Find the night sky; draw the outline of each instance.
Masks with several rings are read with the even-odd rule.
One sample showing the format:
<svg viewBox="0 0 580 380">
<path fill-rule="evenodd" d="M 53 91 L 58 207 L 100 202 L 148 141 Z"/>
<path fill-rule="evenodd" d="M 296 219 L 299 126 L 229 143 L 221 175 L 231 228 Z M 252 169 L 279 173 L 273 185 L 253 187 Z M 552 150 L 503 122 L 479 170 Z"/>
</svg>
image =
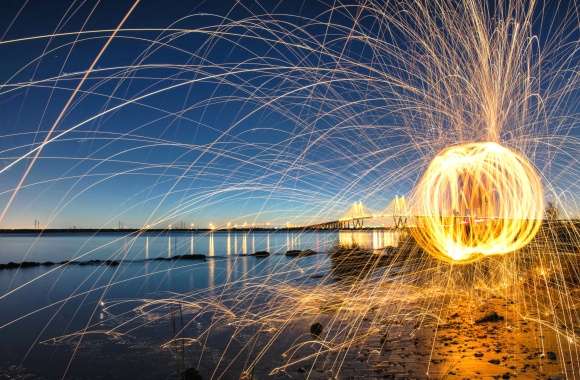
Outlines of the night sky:
<svg viewBox="0 0 580 380">
<path fill-rule="evenodd" d="M 350 34 L 363 34 L 405 49 L 412 44 L 402 32 L 385 29 L 385 24 L 359 11 L 363 2 L 275 1 L 140 1 L 85 79 L 86 72 L 134 2 L 121 0 L 81 1 L 4 0 L 0 6 L 0 203 L 5 209 L 43 140 L 48 139 L 1 222 L 0 227 L 32 227 L 36 218 L 45 227 L 107 227 L 181 224 L 205 227 L 210 223 L 303 223 L 336 218 L 353 202 L 361 200 L 373 211 L 385 207 L 395 194 L 407 194 L 434 153 L 458 137 L 444 133 L 433 140 L 432 127 L 413 125 L 414 115 L 402 117 L 393 100 L 398 92 L 381 79 L 381 70 L 402 77 L 396 62 L 363 39 L 343 39 Z M 563 96 L 546 126 L 506 130 L 505 141 L 531 155 L 536 167 L 543 173 L 551 194 L 572 210 L 578 210 L 578 88 Z M 543 9 L 543 23 L 537 23 L 538 46 L 562 51 L 568 58 L 566 65 L 554 58 L 543 63 L 549 68 L 577 68 L 577 55 L 569 56 L 578 40 L 578 23 L 569 19 L 569 9 L 552 6 Z M 557 28 L 545 20 L 570 20 L 568 34 L 560 35 L 559 44 L 573 44 L 562 49 L 553 49 L 550 37 Z M 566 73 L 539 88 L 554 94 L 558 83 L 570 83 Z M 532 141 L 550 139 L 546 146 Z"/>
</svg>

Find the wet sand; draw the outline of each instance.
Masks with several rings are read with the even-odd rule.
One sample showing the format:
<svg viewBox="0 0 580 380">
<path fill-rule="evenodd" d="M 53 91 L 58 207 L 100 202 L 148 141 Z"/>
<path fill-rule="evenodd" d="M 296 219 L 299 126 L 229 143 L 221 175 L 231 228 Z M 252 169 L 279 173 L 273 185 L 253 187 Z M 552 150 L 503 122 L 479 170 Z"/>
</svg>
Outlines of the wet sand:
<svg viewBox="0 0 580 380">
<path fill-rule="evenodd" d="M 328 370 L 329 360 L 317 359 L 316 364 L 304 363 L 289 372 L 292 378 L 337 379 L 426 379 L 560 379 L 580 377 L 580 364 L 577 351 L 562 338 L 558 339 L 555 332 L 533 321 L 518 316 L 516 304 L 502 298 L 493 298 L 479 305 L 465 303 L 452 305 L 442 311 L 442 318 L 438 324 L 433 320 L 424 322 L 422 326 L 417 326 L 417 322 L 385 323 L 386 329 L 371 336 L 363 343 L 351 346 L 339 371 Z"/>
</svg>

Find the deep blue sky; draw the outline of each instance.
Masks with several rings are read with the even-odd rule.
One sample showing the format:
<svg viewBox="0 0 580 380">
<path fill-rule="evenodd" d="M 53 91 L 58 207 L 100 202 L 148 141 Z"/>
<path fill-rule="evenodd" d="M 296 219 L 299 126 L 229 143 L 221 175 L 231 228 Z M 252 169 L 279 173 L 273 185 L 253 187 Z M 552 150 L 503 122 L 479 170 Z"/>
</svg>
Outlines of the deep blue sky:
<svg viewBox="0 0 580 380">
<path fill-rule="evenodd" d="M 31 227 L 35 218 L 51 227 L 137 226 L 158 222 L 163 226 L 183 222 L 206 227 L 208 223 L 275 223 L 333 218 L 359 198 L 373 209 L 383 208 L 394 195 L 409 192 L 433 147 L 415 145 L 408 129 L 380 97 L 389 97 L 388 88 L 360 81 L 350 83 L 345 72 L 333 75 L 331 70 L 343 65 L 315 49 L 352 27 L 355 8 L 346 8 L 350 15 L 328 12 L 332 2 L 296 1 L 231 2 L 214 0 L 202 2 L 142 0 L 82 86 L 54 134 L 61 135 L 44 148 L 0 227 Z M 110 32 L 73 33 L 115 28 L 133 1 L 5 1 L 0 6 L 0 84 L 0 157 L 2 168 L 29 153 L 43 140 L 77 84 L 109 36 Z M 377 57 L 363 43 L 352 41 L 342 50 L 340 39 L 326 47 L 355 61 L 384 69 L 390 66 L 387 58 L 377 66 Z M 575 170 L 565 160 L 551 166 L 559 196 L 576 200 Z M 4 207 L 30 160 L 25 158 L 0 174 L 0 203 Z M 388 34 L 375 21 L 362 18 L 359 22 L 370 36 L 386 39 Z M 567 124 L 551 134 L 577 136 L 578 129 Z M 561 148 L 566 156 L 578 151 L 574 138 Z M 242 25 L 219 29 L 224 20 L 245 20 Z M 542 151 L 536 164 L 543 169 L 551 159 Z M 405 38 L 395 33 L 388 38 L 404 48 Z M 330 16 L 337 27 L 328 29 L 311 21 L 327 22 Z M 542 36 L 550 34 L 550 23 L 538 26 Z M 577 112 L 577 105 L 564 104 L 565 113 Z M 374 76 L 356 66 L 351 73 Z M 340 79 L 325 87 L 316 82 Z M 260 15 L 260 22 L 248 19 L 253 15 Z M 577 40 L 577 29 L 567 40 Z M 556 14 L 562 10 L 549 8 L 547 12 Z M 282 38 L 289 46 L 275 42 Z M 45 37 L 70 32 L 74 34 Z"/>
</svg>

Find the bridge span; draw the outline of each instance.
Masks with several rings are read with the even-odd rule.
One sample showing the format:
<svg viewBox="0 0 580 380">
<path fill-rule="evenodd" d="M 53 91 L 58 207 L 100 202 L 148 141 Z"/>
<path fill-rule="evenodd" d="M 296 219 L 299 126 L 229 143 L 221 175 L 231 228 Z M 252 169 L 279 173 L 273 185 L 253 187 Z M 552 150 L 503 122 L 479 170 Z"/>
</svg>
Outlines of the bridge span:
<svg viewBox="0 0 580 380">
<path fill-rule="evenodd" d="M 318 230 L 353 230 L 377 228 L 393 230 L 399 230 L 408 228 L 409 214 L 407 207 L 405 196 L 396 196 L 385 209 L 378 213 L 372 213 L 364 206 L 362 202 L 355 202 L 347 211 L 343 216 L 336 220 L 304 226 L 305 229 Z"/>
</svg>

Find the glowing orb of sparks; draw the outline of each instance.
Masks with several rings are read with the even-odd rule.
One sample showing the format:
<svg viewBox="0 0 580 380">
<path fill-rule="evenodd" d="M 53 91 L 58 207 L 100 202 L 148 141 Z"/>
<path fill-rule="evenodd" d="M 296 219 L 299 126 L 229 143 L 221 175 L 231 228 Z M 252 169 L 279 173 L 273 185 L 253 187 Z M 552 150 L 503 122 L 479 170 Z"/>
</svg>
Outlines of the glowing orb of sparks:
<svg viewBox="0 0 580 380">
<path fill-rule="evenodd" d="M 442 151 L 433 159 L 414 190 L 413 199 L 413 211 L 416 218 L 416 227 L 411 230 L 414 237 L 422 248 L 434 256 L 445 261 L 457 263 L 468 263 L 490 255 L 505 254 L 521 248 L 530 242 L 539 230 L 544 210 L 543 192 L 542 185 L 537 172 L 530 162 L 521 154 L 493 142 L 479 142 L 452 146 Z"/>
</svg>

